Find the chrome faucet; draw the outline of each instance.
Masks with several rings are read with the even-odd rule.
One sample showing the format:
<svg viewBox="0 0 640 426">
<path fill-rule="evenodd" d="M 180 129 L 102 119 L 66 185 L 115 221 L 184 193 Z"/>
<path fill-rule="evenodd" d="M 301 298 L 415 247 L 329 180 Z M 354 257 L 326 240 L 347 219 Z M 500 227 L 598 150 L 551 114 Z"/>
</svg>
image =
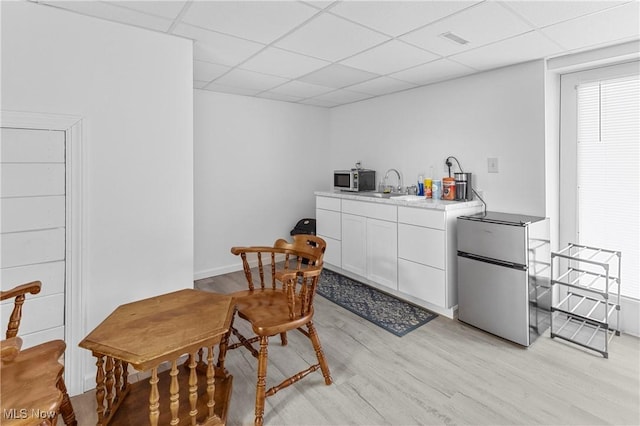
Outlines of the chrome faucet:
<svg viewBox="0 0 640 426">
<path fill-rule="evenodd" d="M 395 173 L 397 177 L 397 182 L 398 186 L 396 187 L 390 187 L 392 188 L 392 192 L 396 192 L 401 193 L 403 189 L 401 173 L 397 170 L 392 168 L 386 171 L 384 178 L 385 187 L 386 186 L 387 180 L 390 172 L 395 172 Z"/>
</svg>

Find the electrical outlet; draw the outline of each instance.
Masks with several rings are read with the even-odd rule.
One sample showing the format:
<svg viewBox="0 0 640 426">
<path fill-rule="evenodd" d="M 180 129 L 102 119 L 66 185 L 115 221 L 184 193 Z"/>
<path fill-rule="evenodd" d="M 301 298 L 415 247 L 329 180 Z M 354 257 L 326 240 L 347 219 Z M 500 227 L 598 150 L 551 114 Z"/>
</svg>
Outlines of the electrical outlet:
<svg viewBox="0 0 640 426">
<path fill-rule="evenodd" d="M 488 172 L 491 173 L 497 173 L 499 172 L 498 163 L 498 158 L 493 157 L 487 159 L 488 168 Z"/>
</svg>

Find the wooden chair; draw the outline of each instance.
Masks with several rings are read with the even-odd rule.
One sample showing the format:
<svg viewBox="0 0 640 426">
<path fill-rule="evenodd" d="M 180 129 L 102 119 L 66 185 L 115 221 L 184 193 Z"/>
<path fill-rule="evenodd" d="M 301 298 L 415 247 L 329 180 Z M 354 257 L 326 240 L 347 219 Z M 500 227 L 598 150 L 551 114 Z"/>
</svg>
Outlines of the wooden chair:
<svg viewBox="0 0 640 426">
<path fill-rule="evenodd" d="M 0 391 L 3 409 L 16 409 L 9 414 L 13 418 L 9 425 L 56 425 L 58 414 L 62 414 L 65 425 L 76 426 L 75 414 L 67 392 L 63 377 L 64 367 L 59 361 L 66 348 L 65 342 L 61 340 L 50 341 L 25 349 L 21 349 L 22 340 L 17 336 L 22 316 L 22 309 L 26 294 L 38 294 L 41 289 L 41 281 L 34 281 L 6 291 L 0 291 L 0 301 L 14 298 L 14 306 L 10 316 L 5 339 L 1 342 L 0 373 L 2 380 Z M 7 413 L 3 413 L 6 421 Z"/>
<path fill-rule="evenodd" d="M 243 337 L 232 324 L 224 344 L 220 346 L 219 360 L 223 365 L 227 349 L 234 349 L 244 345 L 258 360 L 255 411 L 255 425 L 263 425 L 265 398 L 300 380 L 310 373 L 320 369 L 328 386 L 333 382 L 313 321 L 314 308 L 313 303 L 319 278 L 322 270 L 322 261 L 326 245 L 325 241 L 318 237 L 310 235 L 296 235 L 292 244 L 279 238 L 272 247 L 233 247 L 230 252 L 241 257 L 248 286 L 248 290 L 233 293 L 238 317 L 249 322 L 255 336 L 249 339 Z M 269 337 L 280 334 L 282 345 L 287 345 L 286 332 L 297 329 L 310 339 L 318 361 L 308 368 L 293 375 L 276 386 L 266 389 L 266 383 Z M 251 265 L 257 262 L 258 286 L 254 282 Z M 238 337 L 239 343 L 226 345 L 230 333 Z M 284 264 L 276 264 L 277 258 L 284 256 Z M 265 269 L 264 260 L 270 260 L 270 269 Z M 252 346 L 254 342 L 259 342 L 259 351 Z"/>
</svg>

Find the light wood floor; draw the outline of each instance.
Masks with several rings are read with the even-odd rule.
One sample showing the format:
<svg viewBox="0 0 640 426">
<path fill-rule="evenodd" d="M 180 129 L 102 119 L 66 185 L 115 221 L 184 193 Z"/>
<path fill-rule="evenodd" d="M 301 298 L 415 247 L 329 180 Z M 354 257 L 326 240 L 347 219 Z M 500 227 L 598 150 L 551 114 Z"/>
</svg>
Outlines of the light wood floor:
<svg viewBox="0 0 640 426">
<path fill-rule="evenodd" d="M 453 425 L 640 425 L 640 339 L 626 335 L 613 338 L 608 360 L 595 353 L 549 337 L 548 333 L 526 349 L 456 321 L 440 317 L 400 338 L 318 296 L 316 300 L 315 322 L 335 382 L 327 387 L 318 371 L 266 400 L 265 425 L 423 425 L 430 424 Z M 234 378 L 228 425 L 253 424 L 256 362 L 245 349 L 229 352 L 226 366 Z M 280 347 L 277 337 L 269 347 L 268 386 L 303 368 L 306 360 L 314 361 L 314 354 L 307 339 L 299 333 L 289 333 L 289 347 Z M 196 281 L 197 288 L 220 292 L 229 292 L 244 288 L 242 272 Z M 93 391 L 72 398 L 80 425 L 96 425 Z"/>
</svg>

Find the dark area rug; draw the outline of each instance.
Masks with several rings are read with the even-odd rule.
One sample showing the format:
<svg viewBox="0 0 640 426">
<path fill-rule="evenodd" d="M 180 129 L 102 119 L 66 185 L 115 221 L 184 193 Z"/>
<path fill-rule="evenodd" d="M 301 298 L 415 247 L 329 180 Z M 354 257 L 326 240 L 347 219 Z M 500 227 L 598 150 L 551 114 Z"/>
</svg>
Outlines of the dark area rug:
<svg viewBox="0 0 640 426">
<path fill-rule="evenodd" d="M 317 289 L 317 293 L 327 299 L 390 332 L 400 337 L 434 319 L 437 315 L 425 309 L 402 300 L 364 284 L 329 270 L 323 269 Z"/>
</svg>

